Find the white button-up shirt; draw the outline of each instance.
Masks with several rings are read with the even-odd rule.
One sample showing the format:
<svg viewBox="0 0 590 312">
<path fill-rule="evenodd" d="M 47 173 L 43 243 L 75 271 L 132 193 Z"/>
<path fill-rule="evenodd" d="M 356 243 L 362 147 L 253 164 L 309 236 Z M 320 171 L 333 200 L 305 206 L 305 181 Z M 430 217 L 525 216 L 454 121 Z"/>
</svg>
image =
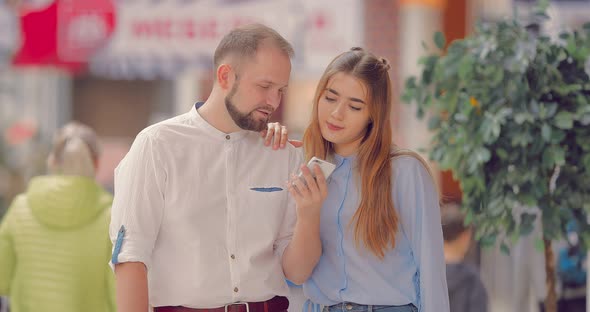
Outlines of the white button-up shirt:
<svg viewBox="0 0 590 312">
<path fill-rule="evenodd" d="M 259 132 L 243 131 L 227 134 L 218 130 L 206 122 L 193 106 L 190 112 L 148 127 L 137 136 L 130 150 L 115 171 L 115 191 L 110 232 L 114 247 L 112 263 L 141 262 L 147 266 L 150 305 L 155 306 L 178 305 L 195 308 L 212 308 L 239 301 L 264 301 L 276 295 L 286 296 L 289 292 L 281 266 L 282 254 L 290 241 L 296 219 L 294 202 L 284 185 L 303 160 L 301 153 L 291 146 L 279 151 L 265 146 Z"/>
</svg>

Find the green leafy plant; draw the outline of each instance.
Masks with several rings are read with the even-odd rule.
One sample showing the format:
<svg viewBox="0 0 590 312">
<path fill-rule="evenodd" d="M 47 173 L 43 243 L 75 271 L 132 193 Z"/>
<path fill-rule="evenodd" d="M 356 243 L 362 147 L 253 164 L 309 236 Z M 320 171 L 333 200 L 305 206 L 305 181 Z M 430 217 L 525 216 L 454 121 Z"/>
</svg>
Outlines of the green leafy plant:
<svg viewBox="0 0 590 312">
<path fill-rule="evenodd" d="M 445 169 L 450 169 L 461 186 L 463 194 L 462 206 L 466 214 L 466 223 L 474 225 L 477 238 L 484 247 L 499 243 L 502 251 L 508 253 L 510 244 L 533 231 L 537 218 L 541 218 L 543 238 L 536 243 L 545 253 L 548 281 L 547 312 L 555 311 L 555 270 L 551 242 L 565 236 L 567 223 L 577 222 L 578 235 L 584 248 L 590 245 L 590 130 L 590 22 L 580 30 L 563 32 L 553 39 L 541 32 L 543 24 L 548 18 L 545 14 L 546 2 L 541 0 L 534 13 L 534 23 L 526 25 L 516 19 L 478 25 L 474 34 L 453 42 L 445 49 L 445 38 L 440 32 L 435 34 L 434 41 L 439 50 L 446 52 L 427 55 L 420 60 L 421 74 L 406 81 L 403 97 L 404 102 L 417 104 L 417 116 L 422 118 L 428 113 L 428 124 L 433 136 L 429 157 Z"/>
</svg>

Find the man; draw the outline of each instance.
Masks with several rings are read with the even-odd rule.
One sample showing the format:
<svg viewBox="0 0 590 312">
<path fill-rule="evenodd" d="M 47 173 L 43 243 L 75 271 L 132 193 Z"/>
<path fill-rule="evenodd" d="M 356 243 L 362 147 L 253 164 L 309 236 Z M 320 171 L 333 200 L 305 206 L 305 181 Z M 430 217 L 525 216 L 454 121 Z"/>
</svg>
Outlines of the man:
<svg viewBox="0 0 590 312">
<path fill-rule="evenodd" d="M 311 212 L 297 207 L 283 185 L 302 162 L 302 156 L 291 146 L 276 151 L 265 147 L 257 132 L 264 130 L 270 117 L 282 100 L 290 75 L 292 46 L 271 28 L 256 24 L 233 30 L 222 39 L 214 54 L 216 78 L 212 92 L 205 103 L 199 103 L 187 113 L 144 129 L 137 137 L 127 155 L 116 169 L 115 192 L 110 233 L 114 245 L 112 260 L 117 280 L 117 303 L 119 312 L 148 311 L 148 302 L 157 312 L 180 311 L 232 311 L 271 312 L 288 310 L 288 287 L 284 278 L 300 283 L 306 280 L 315 265 L 306 254 L 322 252 L 319 238 L 319 210 Z M 302 166 L 306 179 L 313 179 L 309 170 Z"/>
<path fill-rule="evenodd" d="M 460 210 L 458 204 L 451 203 L 444 206 L 441 211 L 442 226 L 444 241 L 444 252 L 445 258 L 450 307 L 450 312 L 484 312 L 488 311 L 488 302 L 487 293 L 476 268 L 464 261 L 465 256 L 467 253 L 471 244 L 472 230 L 464 225 L 464 217 Z"/>
</svg>

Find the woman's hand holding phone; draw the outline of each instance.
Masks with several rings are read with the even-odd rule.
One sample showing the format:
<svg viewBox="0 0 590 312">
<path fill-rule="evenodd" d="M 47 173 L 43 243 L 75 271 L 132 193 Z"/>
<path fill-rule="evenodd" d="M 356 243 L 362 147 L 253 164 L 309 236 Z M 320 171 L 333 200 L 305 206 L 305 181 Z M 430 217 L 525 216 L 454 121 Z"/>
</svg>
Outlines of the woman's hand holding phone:
<svg viewBox="0 0 590 312">
<path fill-rule="evenodd" d="M 319 219 L 319 213 L 324 200 L 327 196 L 327 187 L 326 178 L 321 168 L 318 164 L 313 164 L 310 169 L 307 165 L 303 165 L 300 167 L 301 173 L 298 175 L 292 175 L 292 176 L 288 183 L 288 188 L 289 192 L 296 202 L 298 222 L 301 221 Z"/>
</svg>

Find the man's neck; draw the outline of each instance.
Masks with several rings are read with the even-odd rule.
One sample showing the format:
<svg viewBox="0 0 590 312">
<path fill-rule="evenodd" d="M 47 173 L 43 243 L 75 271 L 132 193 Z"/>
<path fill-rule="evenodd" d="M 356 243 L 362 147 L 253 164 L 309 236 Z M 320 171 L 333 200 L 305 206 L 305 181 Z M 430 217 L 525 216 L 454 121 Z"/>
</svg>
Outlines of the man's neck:
<svg viewBox="0 0 590 312">
<path fill-rule="evenodd" d="M 449 264 L 460 263 L 464 260 L 465 255 L 465 251 L 463 250 L 462 246 L 458 246 L 454 244 L 450 243 L 445 243 L 444 246 L 444 251 L 445 263 Z"/>
<path fill-rule="evenodd" d="M 225 105 L 223 97 L 217 96 L 212 92 L 212 93 L 207 100 L 202 106 L 198 108 L 198 112 L 205 121 L 215 128 L 224 133 L 229 133 L 236 132 L 241 130 L 235 123 L 229 114 Z"/>
</svg>

